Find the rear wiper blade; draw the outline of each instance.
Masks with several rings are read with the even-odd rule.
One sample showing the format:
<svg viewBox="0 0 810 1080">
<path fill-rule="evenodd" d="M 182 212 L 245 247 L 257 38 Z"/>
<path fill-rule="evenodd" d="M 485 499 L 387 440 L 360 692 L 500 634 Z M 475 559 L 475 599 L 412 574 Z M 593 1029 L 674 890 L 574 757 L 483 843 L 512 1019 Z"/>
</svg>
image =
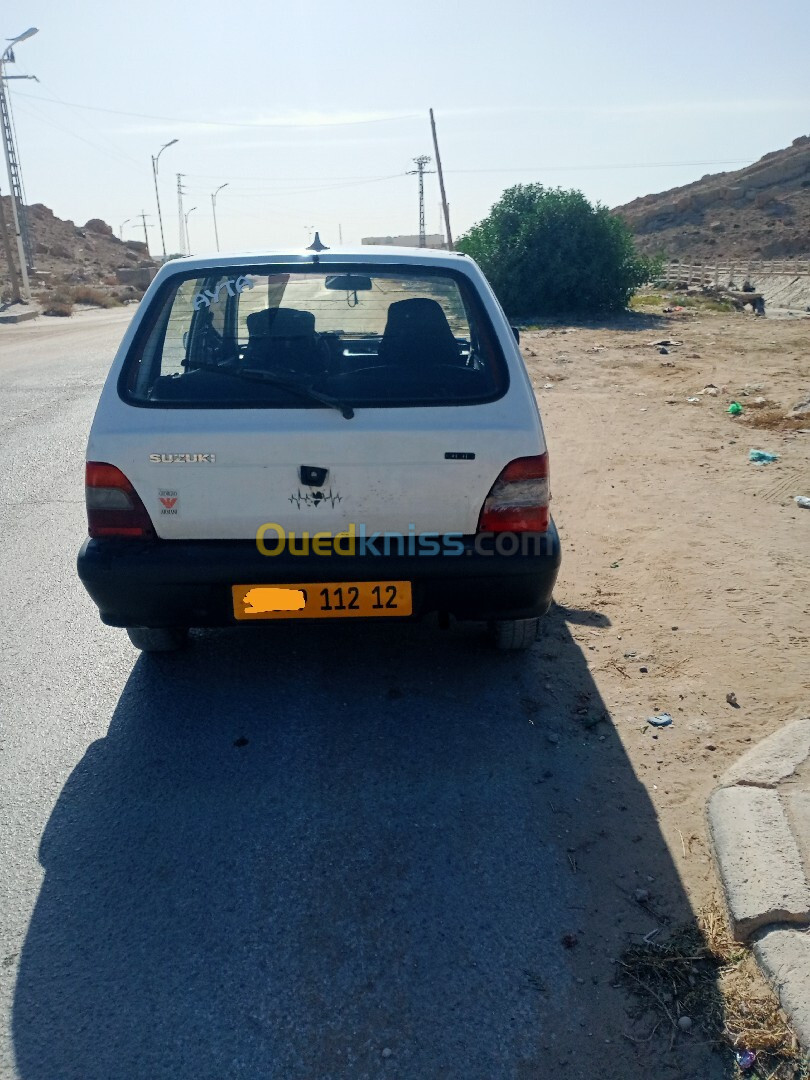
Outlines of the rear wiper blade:
<svg viewBox="0 0 810 1080">
<path fill-rule="evenodd" d="M 249 381 L 267 383 L 289 391 L 337 410 L 347 419 L 352 419 L 355 414 L 353 408 L 348 404 L 321 393 L 308 386 L 282 379 L 268 372 L 256 369 L 241 369 L 209 363 L 194 362 L 194 369 L 211 371 Z"/>
</svg>

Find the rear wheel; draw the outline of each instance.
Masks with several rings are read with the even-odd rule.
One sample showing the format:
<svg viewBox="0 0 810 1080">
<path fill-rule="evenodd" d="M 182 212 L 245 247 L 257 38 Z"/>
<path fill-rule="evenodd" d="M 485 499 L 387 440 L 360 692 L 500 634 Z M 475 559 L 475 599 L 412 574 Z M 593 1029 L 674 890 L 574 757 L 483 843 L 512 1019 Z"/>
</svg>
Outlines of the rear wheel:
<svg viewBox="0 0 810 1080">
<path fill-rule="evenodd" d="M 179 650 L 186 642 L 188 635 L 188 628 L 162 628 L 128 627 L 126 631 L 132 644 L 143 652 L 167 652 Z"/>
<path fill-rule="evenodd" d="M 536 639 L 540 621 L 539 617 L 526 619 L 494 621 L 490 623 L 490 631 L 493 642 L 497 649 L 504 651 L 516 651 L 529 649 Z"/>
</svg>

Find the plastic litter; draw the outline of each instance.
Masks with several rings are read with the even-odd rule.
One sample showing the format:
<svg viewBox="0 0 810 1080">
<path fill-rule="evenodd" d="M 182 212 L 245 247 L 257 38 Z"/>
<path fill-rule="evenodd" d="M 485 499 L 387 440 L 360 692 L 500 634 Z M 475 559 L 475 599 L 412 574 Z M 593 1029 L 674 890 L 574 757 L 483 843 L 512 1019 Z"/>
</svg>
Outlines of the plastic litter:
<svg viewBox="0 0 810 1080">
<path fill-rule="evenodd" d="M 794 500 L 799 507 L 807 509 L 810 509 L 810 497 L 806 496 L 795 496 Z"/>
<path fill-rule="evenodd" d="M 733 416 L 738 416 L 742 414 L 743 410 L 742 406 L 736 401 L 730 404 L 728 408 L 728 413 Z"/>
<path fill-rule="evenodd" d="M 669 726 L 673 723 L 672 716 L 668 713 L 660 713 L 647 718 L 647 723 L 652 726 L 658 728 Z"/>
<path fill-rule="evenodd" d="M 749 1050 L 738 1050 L 735 1054 L 736 1060 L 738 1065 L 741 1070 L 746 1071 L 753 1067 L 756 1060 L 756 1052 Z"/>
<path fill-rule="evenodd" d="M 699 405 L 701 401 L 700 397 L 693 396 L 687 399 L 688 403 Z"/>
<path fill-rule="evenodd" d="M 749 461 L 759 464 L 768 464 L 779 460 L 779 456 L 765 451 L 751 448 L 749 451 Z"/>
</svg>

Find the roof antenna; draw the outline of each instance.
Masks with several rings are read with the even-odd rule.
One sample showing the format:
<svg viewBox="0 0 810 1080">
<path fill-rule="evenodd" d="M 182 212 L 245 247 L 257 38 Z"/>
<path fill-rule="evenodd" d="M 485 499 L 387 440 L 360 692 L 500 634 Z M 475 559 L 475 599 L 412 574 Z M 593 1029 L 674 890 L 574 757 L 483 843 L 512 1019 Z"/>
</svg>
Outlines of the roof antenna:
<svg viewBox="0 0 810 1080">
<path fill-rule="evenodd" d="M 306 250 L 311 250 L 317 252 L 325 250 L 329 250 L 328 246 L 322 243 L 318 231 L 316 231 L 312 244 L 307 247 Z"/>
</svg>

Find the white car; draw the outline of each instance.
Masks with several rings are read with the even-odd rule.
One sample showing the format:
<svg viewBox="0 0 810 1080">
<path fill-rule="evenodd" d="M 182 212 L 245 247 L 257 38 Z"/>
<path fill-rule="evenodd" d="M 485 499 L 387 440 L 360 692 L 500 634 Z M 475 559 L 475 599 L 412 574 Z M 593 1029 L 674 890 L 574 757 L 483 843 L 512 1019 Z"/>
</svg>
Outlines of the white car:
<svg viewBox="0 0 810 1080">
<path fill-rule="evenodd" d="M 184 258 L 164 264 L 149 288 L 119 348 L 100 398 L 89 439 L 85 477 L 89 534 L 78 556 L 79 575 L 105 623 L 126 628 L 134 645 L 149 652 L 179 648 L 191 628 L 327 618 L 412 618 L 435 611 L 441 619 L 485 620 L 501 648 L 526 648 L 535 639 L 538 618 L 548 610 L 560 560 L 559 540 L 549 512 L 548 458 L 540 416 L 514 333 L 479 267 L 462 253 L 361 246 L 355 249 Z"/>
</svg>

